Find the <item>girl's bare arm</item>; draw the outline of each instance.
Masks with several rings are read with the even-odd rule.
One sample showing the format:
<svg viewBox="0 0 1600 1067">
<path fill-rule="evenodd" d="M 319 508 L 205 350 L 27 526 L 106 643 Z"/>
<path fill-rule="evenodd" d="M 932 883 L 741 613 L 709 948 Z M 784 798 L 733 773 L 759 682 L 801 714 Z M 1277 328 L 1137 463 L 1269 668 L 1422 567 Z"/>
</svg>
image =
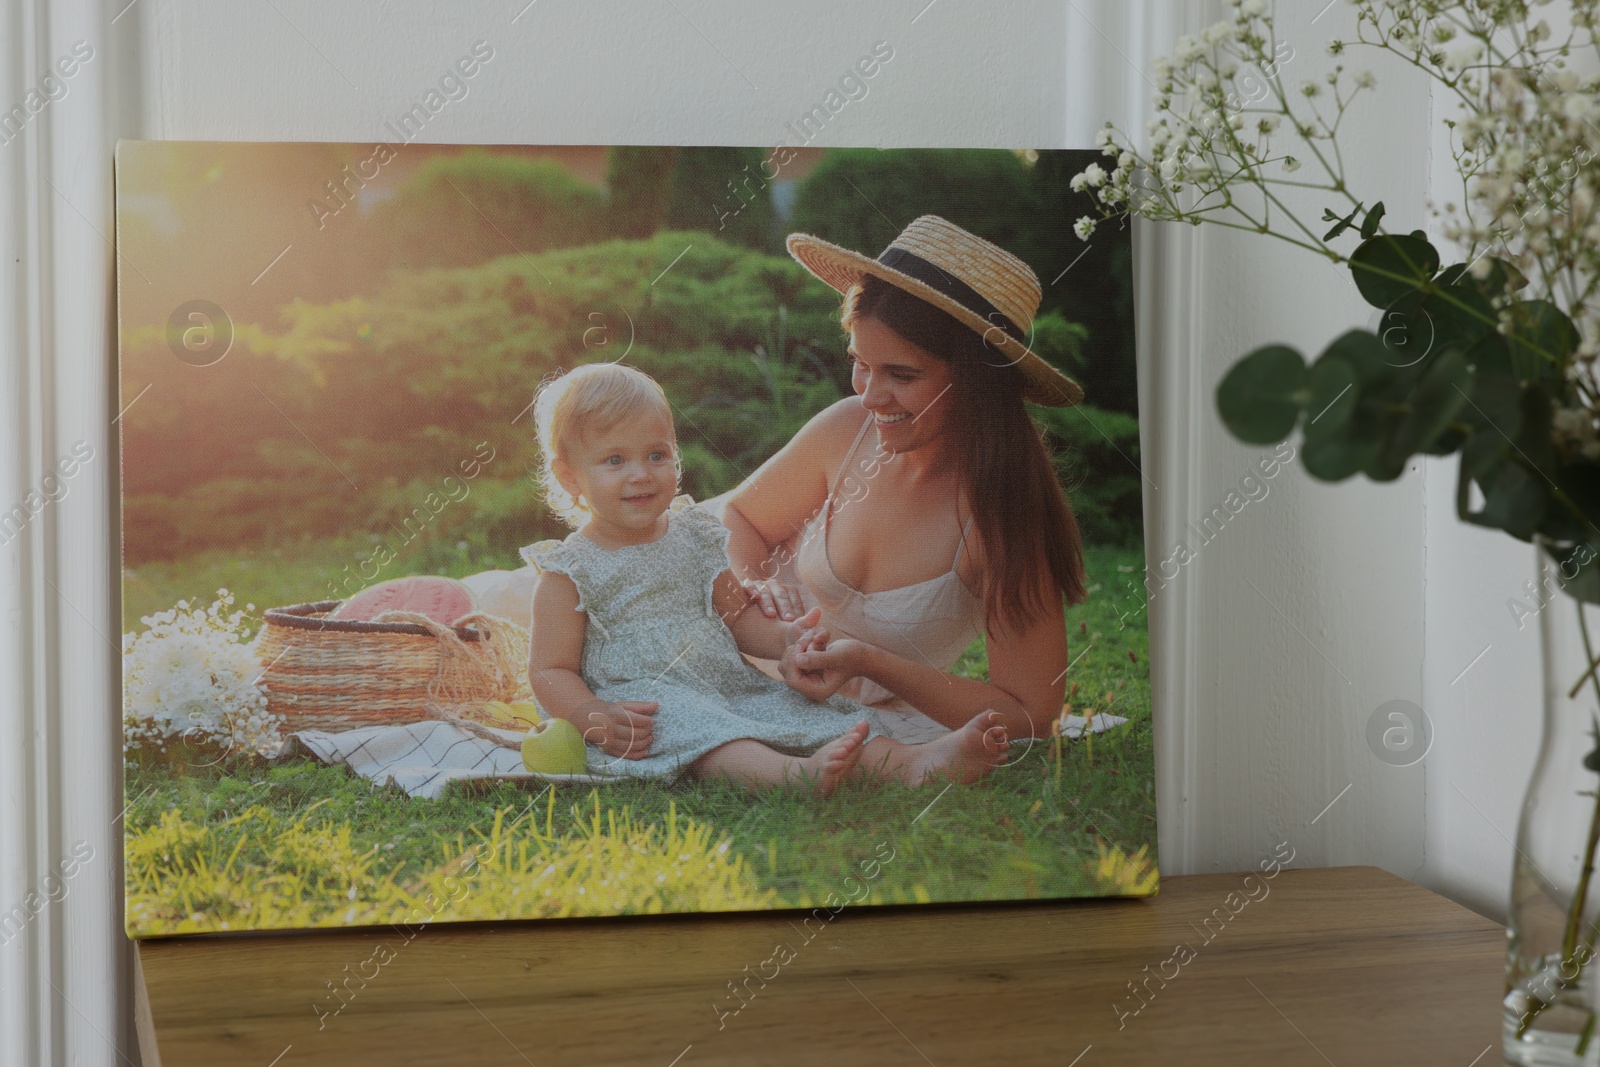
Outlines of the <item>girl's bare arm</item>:
<svg viewBox="0 0 1600 1067">
<path fill-rule="evenodd" d="M 565 574 L 540 572 L 532 598 L 532 624 L 529 657 L 529 683 L 542 710 L 570 722 L 584 733 L 585 740 L 598 745 L 612 757 L 644 758 L 652 742 L 654 702 L 604 702 L 594 695 L 580 675 L 587 616 L 576 609 L 580 600 L 576 585 Z"/>
</svg>

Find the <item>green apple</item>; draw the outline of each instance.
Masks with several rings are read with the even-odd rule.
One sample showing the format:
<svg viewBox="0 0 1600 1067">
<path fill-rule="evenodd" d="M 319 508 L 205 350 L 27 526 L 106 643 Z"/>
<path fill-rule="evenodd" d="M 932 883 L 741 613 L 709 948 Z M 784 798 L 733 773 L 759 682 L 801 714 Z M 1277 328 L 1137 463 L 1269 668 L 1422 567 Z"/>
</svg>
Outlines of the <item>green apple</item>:
<svg viewBox="0 0 1600 1067">
<path fill-rule="evenodd" d="M 587 770 L 586 747 L 582 736 L 575 726 L 566 720 L 552 716 L 532 727 L 522 742 L 521 751 L 524 765 L 530 772 L 542 774 L 581 774 Z"/>
</svg>

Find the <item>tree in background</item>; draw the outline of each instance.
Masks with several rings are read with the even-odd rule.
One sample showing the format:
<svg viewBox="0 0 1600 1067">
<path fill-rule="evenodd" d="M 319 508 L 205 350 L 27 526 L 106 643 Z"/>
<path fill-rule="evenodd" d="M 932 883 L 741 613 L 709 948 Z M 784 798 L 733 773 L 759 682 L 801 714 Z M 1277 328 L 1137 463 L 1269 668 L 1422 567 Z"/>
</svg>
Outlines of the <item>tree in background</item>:
<svg viewBox="0 0 1600 1067">
<path fill-rule="evenodd" d="M 1081 366 L 1070 371 L 1083 387 L 1090 402 L 1104 408 L 1137 414 L 1137 386 L 1133 318 L 1131 231 L 1108 226 L 1100 230 L 1087 243 L 1064 240 L 1075 219 L 1095 212 L 1091 191 L 1075 192 L 1070 187 L 1071 177 L 1103 156 L 1095 150 L 1051 150 L 1040 152 L 1029 173 L 1039 211 L 1028 241 L 1018 253 L 1038 272 L 1044 291 L 1041 309 L 1059 312 L 1067 321 L 1084 325 L 1089 337 Z"/>
<path fill-rule="evenodd" d="M 680 150 L 673 146 L 613 146 L 608 153 L 607 185 L 609 192 L 609 230 L 612 235 L 625 238 L 648 238 L 659 230 L 665 218 L 668 197 Z"/>
<path fill-rule="evenodd" d="M 389 246 L 392 265 L 413 267 L 466 266 L 499 256 L 586 244 L 606 237 L 606 194 L 575 177 L 556 161 L 471 149 L 460 154 L 433 158 L 400 188 L 398 195 L 373 210 L 371 232 L 383 235 Z"/>
<path fill-rule="evenodd" d="M 1028 167 L 1015 153 L 1002 150 L 941 149 L 931 150 L 836 149 L 826 154 L 800 186 L 790 227 L 874 256 L 918 216 L 934 213 L 1020 256 L 1032 243 L 1032 230 L 1038 226 L 1039 209 Z"/>
<path fill-rule="evenodd" d="M 664 220 L 665 227 L 682 230 L 702 230 L 758 250 L 778 252 L 775 215 L 769 183 L 761 166 L 768 152 L 757 147 L 685 147 L 678 151 L 677 164 L 672 174 Z"/>
</svg>

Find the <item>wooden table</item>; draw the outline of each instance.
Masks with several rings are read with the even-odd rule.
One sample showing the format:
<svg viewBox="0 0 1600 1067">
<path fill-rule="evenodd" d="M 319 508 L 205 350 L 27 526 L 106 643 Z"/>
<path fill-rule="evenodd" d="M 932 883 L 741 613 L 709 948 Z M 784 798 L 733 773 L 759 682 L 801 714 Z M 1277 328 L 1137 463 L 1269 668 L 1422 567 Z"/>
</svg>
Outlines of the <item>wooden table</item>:
<svg viewBox="0 0 1600 1067">
<path fill-rule="evenodd" d="M 1504 928 L 1423 888 L 1372 867 L 1284 870 L 1265 884 L 1235 873 L 1166 878 L 1155 898 L 1016 904 L 846 909 L 826 925 L 796 912 L 436 926 L 407 939 L 394 929 L 146 941 L 138 953 L 146 992 L 139 1004 L 146 1067 L 229 1064 L 281 1067 L 321 1064 L 576 1065 L 857 1064 L 1241 1065 L 1498 1065 Z M 339 1001 L 328 987 L 353 975 Z M 749 990 L 737 1001 L 727 983 Z"/>
</svg>

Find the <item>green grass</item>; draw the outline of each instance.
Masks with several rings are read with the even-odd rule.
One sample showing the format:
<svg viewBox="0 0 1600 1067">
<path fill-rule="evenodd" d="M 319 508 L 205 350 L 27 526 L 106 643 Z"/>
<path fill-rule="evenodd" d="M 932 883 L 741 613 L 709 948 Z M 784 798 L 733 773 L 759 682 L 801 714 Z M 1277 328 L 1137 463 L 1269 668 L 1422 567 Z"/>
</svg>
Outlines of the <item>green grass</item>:
<svg viewBox="0 0 1600 1067">
<path fill-rule="evenodd" d="M 1096 546 L 1085 549 L 1091 596 L 1068 611 L 1070 679 L 1076 683 L 1075 712 L 1111 711 L 1131 720 L 1110 733 L 1062 744 L 1059 763 L 1049 740 L 1013 748 L 1013 762 L 981 782 L 948 789 L 853 785 L 822 799 L 784 791 L 755 796 L 722 785 L 688 780 L 670 788 L 648 782 L 620 782 L 598 790 L 602 805 L 662 821 L 673 802 L 679 815 L 709 823 L 744 857 L 760 887 L 775 889 L 782 907 L 815 907 L 833 893 L 885 844 L 896 851 L 873 884 L 872 903 L 1085 896 L 1104 892 L 1088 869 L 1097 856 L 1096 838 L 1132 854 L 1143 844 L 1155 851 L 1153 754 L 1140 549 Z M 314 818 L 351 826 L 356 848 L 377 851 L 376 871 L 402 880 L 424 876 L 492 826 L 497 812 L 515 816 L 535 801 L 542 812 L 550 802 L 542 784 L 506 783 L 465 787 L 437 800 L 413 799 L 306 758 L 285 761 L 229 760 L 210 768 L 139 760 L 126 764 L 127 832 L 145 831 L 170 809 L 211 827 L 257 804 L 290 817 L 321 801 Z M 124 611 L 134 620 L 186 596 L 206 600 L 221 585 L 260 607 L 316 598 L 355 550 L 348 544 L 325 543 L 236 564 L 221 556 L 143 567 L 129 582 Z M 554 785 L 553 831 L 560 835 L 594 812 L 591 786 Z M 958 672 L 983 678 L 986 666 L 981 640 L 961 658 Z M 463 558 L 458 574 L 496 564 Z"/>
</svg>

